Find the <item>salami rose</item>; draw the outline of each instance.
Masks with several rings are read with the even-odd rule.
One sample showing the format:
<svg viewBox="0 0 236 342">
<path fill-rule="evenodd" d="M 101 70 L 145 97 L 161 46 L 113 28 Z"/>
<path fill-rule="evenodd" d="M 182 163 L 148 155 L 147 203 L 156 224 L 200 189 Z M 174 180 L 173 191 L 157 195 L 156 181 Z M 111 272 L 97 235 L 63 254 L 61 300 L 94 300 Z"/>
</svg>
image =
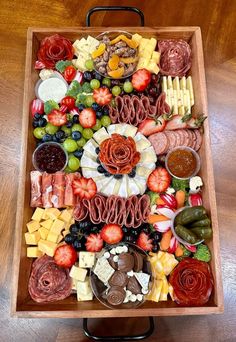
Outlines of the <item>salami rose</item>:
<svg viewBox="0 0 236 342">
<path fill-rule="evenodd" d="M 40 48 L 38 52 L 38 60 L 45 65 L 46 68 L 54 68 L 56 63 L 57 62 L 61 60 L 72 60 L 74 52 L 73 51 L 73 47 L 70 41 L 67 39 L 57 34 L 54 35 L 49 37 L 44 38 L 41 42 Z"/>
<path fill-rule="evenodd" d="M 177 303 L 182 306 L 200 306 L 204 305 L 208 301 L 212 291 L 213 287 L 213 281 L 209 266 L 206 262 L 204 262 L 194 259 L 190 258 L 186 258 L 181 261 L 171 274 L 169 280 L 170 284 L 173 286 L 174 292 L 174 298 Z"/>
<path fill-rule="evenodd" d="M 130 137 L 127 138 L 122 136 L 119 134 L 112 134 L 111 138 L 109 138 L 103 141 L 100 146 L 100 151 L 99 156 L 100 160 L 103 164 L 107 171 L 113 174 L 127 174 L 131 172 L 135 165 L 139 162 L 140 158 L 140 153 L 136 149 L 136 145 L 134 139 Z"/>
</svg>

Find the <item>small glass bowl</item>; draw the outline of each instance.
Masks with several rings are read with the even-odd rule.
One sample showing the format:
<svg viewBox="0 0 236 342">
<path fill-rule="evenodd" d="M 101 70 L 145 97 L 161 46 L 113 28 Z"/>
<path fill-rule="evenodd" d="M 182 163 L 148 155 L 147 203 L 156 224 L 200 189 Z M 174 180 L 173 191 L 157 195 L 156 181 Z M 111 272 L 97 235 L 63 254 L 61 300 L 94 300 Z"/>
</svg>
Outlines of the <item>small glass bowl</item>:
<svg viewBox="0 0 236 342">
<path fill-rule="evenodd" d="M 172 219 L 171 218 L 171 222 L 170 227 L 171 225 L 171 230 L 175 238 L 182 244 L 186 246 L 196 246 L 202 243 L 203 241 L 204 243 L 204 239 L 194 244 L 192 244 L 184 240 L 180 237 L 179 237 L 175 231 L 175 224 L 174 224 L 176 216 L 181 212 L 186 209 L 191 207 L 187 206 L 184 206 L 186 207 L 183 207 L 177 210 L 176 211 Z"/>
<path fill-rule="evenodd" d="M 52 173 L 60 171 L 62 171 L 66 168 L 68 161 L 68 154 L 67 152 L 62 145 L 56 142 L 47 142 L 40 144 L 34 151 L 32 157 L 32 163 L 35 169 L 41 172 L 45 172 Z M 38 163 L 36 159 L 37 158 L 37 154 L 40 150 L 44 149 L 44 148 L 49 145 L 52 146 L 56 146 L 56 147 L 61 149 L 64 153 L 65 157 L 65 163 L 64 163 L 62 168 L 53 170 L 54 171 L 50 172 L 46 169 L 41 169 L 38 165 Z"/>
<path fill-rule="evenodd" d="M 173 177 L 178 179 L 185 180 L 190 179 L 190 178 L 195 176 L 199 172 L 201 164 L 200 158 L 197 152 L 193 149 L 189 147 L 185 146 L 178 146 L 180 147 L 176 147 L 170 150 L 166 156 L 165 161 L 165 166 L 167 170 Z M 175 150 L 185 150 L 191 152 L 194 156 L 196 160 L 196 164 L 197 163 L 195 171 L 189 176 L 187 177 L 179 177 L 172 173 L 169 168 L 168 165 L 168 161 L 169 157 L 173 151 L 177 151 Z"/>
</svg>

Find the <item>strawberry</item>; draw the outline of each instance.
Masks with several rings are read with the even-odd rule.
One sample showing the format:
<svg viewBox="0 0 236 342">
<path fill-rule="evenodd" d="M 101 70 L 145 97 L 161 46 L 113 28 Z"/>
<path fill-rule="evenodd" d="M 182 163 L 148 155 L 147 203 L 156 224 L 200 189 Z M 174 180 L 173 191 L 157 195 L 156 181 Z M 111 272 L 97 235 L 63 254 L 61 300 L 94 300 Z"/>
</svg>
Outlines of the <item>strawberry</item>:
<svg viewBox="0 0 236 342">
<path fill-rule="evenodd" d="M 196 117 L 189 118 L 191 119 L 187 121 L 187 128 L 191 128 L 195 129 L 200 127 L 204 124 L 203 123 L 207 117 L 202 115 L 199 115 L 196 119 Z"/>
<path fill-rule="evenodd" d="M 61 106 L 64 105 L 68 108 L 69 111 L 75 107 L 75 98 L 74 98 L 71 96 L 67 96 L 63 98 L 60 103 Z"/>
<path fill-rule="evenodd" d="M 149 237 L 146 233 L 142 232 L 141 232 L 136 242 L 137 246 L 138 246 L 144 250 L 145 251 L 151 251 L 153 247 L 152 242 L 154 241 L 151 239 L 149 239 Z"/>
<path fill-rule="evenodd" d="M 74 78 L 76 75 L 76 71 L 75 67 L 74 67 L 71 65 L 70 65 L 66 67 L 64 72 L 63 75 L 65 79 L 67 82 L 71 82 Z"/>
<path fill-rule="evenodd" d="M 144 91 L 147 87 L 149 84 L 151 80 L 151 74 L 148 70 L 144 69 L 140 69 L 134 73 L 131 81 L 134 89 L 138 91 Z"/>
<path fill-rule="evenodd" d="M 147 182 L 148 187 L 151 191 L 156 192 L 165 192 L 169 186 L 171 182 L 171 178 L 167 170 L 163 167 L 157 167 L 149 176 Z"/>
<path fill-rule="evenodd" d="M 82 110 L 79 117 L 79 121 L 82 127 L 85 128 L 89 128 L 93 127 L 96 123 L 96 112 L 91 108 L 86 108 Z"/>
<path fill-rule="evenodd" d="M 179 115 L 174 115 L 167 123 L 165 129 L 167 130 L 171 130 L 182 129 L 187 128 L 187 122 L 185 121 L 183 116 Z"/>
<path fill-rule="evenodd" d="M 103 241 L 100 235 L 101 234 L 90 234 L 87 238 L 87 242 L 85 243 L 86 249 L 87 251 L 92 252 L 100 252 L 103 247 Z"/>
<path fill-rule="evenodd" d="M 102 88 L 95 89 L 93 92 L 93 97 L 96 103 L 102 106 L 105 105 L 109 104 L 112 98 L 112 94 L 110 93 L 109 89 L 105 87 L 104 88 L 100 87 Z"/>
<path fill-rule="evenodd" d="M 78 195 L 81 199 L 85 198 L 87 199 L 91 199 L 95 195 L 97 191 L 97 187 L 95 182 L 94 182 L 92 178 L 88 178 L 82 177 L 81 178 L 73 181 L 72 186 L 74 194 L 74 195 Z"/>
<path fill-rule="evenodd" d="M 75 263 L 77 259 L 77 253 L 74 248 L 70 245 L 64 245 L 57 247 L 57 248 L 54 255 L 54 260 L 57 265 L 65 268 L 69 268 L 73 266 Z"/>
<path fill-rule="evenodd" d="M 44 114 L 44 105 L 43 101 L 42 101 L 39 99 L 34 99 L 31 103 L 31 113 L 34 118 L 35 113 Z"/>
<path fill-rule="evenodd" d="M 146 119 L 139 125 L 138 130 L 141 133 L 146 136 L 163 131 L 166 125 L 166 122 L 162 116 L 161 116 L 157 119 Z"/>
<path fill-rule="evenodd" d="M 67 122 L 67 115 L 61 111 L 56 109 L 53 109 L 47 116 L 49 122 L 55 126 L 62 126 L 66 124 Z"/>
<path fill-rule="evenodd" d="M 109 244 L 113 244 L 117 243 L 121 241 L 123 237 L 123 232 L 121 226 L 116 224 L 108 224 L 104 226 L 103 227 L 100 233 L 102 238 L 105 242 Z"/>
</svg>

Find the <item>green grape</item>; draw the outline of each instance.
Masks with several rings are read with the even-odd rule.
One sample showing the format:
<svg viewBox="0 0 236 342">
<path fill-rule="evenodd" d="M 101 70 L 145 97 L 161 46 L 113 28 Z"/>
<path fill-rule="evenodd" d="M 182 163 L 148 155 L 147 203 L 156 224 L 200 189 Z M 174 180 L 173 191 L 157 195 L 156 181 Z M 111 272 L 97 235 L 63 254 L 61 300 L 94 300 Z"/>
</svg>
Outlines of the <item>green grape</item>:
<svg viewBox="0 0 236 342">
<path fill-rule="evenodd" d="M 88 140 L 92 138 L 93 134 L 93 130 L 90 128 L 85 128 L 82 133 L 82 135 L 84 138 Z"/>
<path fill-rule="evenodd" d="M 98 89 L 100 87 L 100 83 L 99 80 L 95 79 L 93 79 L 90 81 L 90 85 L 92 89 Z"/>
<path fill-rule="evenodd" d="M 43 137 L 46 133 L 45 127 L 38 127 L 34 129 L 33 133 L 35 137 L 35 138 L 40 139 L 44 138 Z"/>
<path fill-rule="evenodd" d="M 127 93 L 131 93 L 133 90 L 133 86 L 131 82 L 127 81 L 126 81 L 123 86 L 124 91 Z"/>
<path fill-rule="evenodd" d="M 94 99 L 92 95 L 88 95 L 86 98 L 86 101 L 85 102 L 87 107 L 91 107 L 94 102 Z"/>
<path fill-rule="evenodd" d="M 55 126 L 49 122 L 48 122 L 45 127 L 46 134 L 47 133 L 52 135 L 54 134 L 58 131 L 59 127 Z"/>
<path fill-rule="evenodd" d="M 78 147 L 76 141 L 72 140 L 74 139 L 67 138 L 63 143 L 63 145 L 67 152 L 75 152 L 73 151 L 77 150 Z"/>
<path fill-rule="evenodd" d="M 85 66 L 87 70 L 91 70 L 90 71 L 94 69 L 94 65 L 93 60 L 89 59 L 91 60 L 86 60 L 85 62 Z"/>
<path fill-rule="evenodd" d="M 96 124 L 91 128 L 96 131 L 100 129 L 102 126 L 101 121 L 98 119 L 96 119 Z"/>
<path fill-rule="evenodd" d="M 69 168 L 68 164 L 64 170 L 65 173 L 72 173 L 73 171 Z"/>
<path fill-rule="evenodd" d="M 114 98 L 113 97 L 110 103 L 110 104 L 112 107 L 116 107 L 116 103 Z"/>
<path fill-rule="evenodd" d="M 83 147 L 86 143 L 86 139 L 82 137 L 82 138 L 77 141 L 77 146 L 79 147 Z"/>
<path fill-rule="evenodd" d="M 101 121 L 102 126 L 107 127 L 111 124 L 111 121 L 110 117 L 105 115 L 106 116 L 102 116 Z"/>
<path fill-rule="evenodd" d="M 80 166 L 80 162 L 79 159 L 74 156 L 71 156 L 68 161 L 68 166 L 72 171 L 76 171 L 78 170 Z"/>
<path fill-rule="evenodd" d="M 112 93 L 114 96 L 118 96 L 121 92 L 121 88 L 118 86 L 114 86 L 112 89 Z"/>
<path fill-rule="evenodd" d="M 74 124 L 71 129 L 72 132 L 77 131 L 81 132 L 82 134 L 83 128 L 80 124 Z"/>
<path fill-rule="evenodd" d="M 67 137 L 71 135 L 71 130 L 72 132 L 71 128 L 66 127 L 68 126 L 63 125 L 61 128 L 62 131 L 64 131 Z"/>
<path fill-rule="evenodd" d="M 102 80 L 102 84 L 107 86 L 110 87 L 111 85 L 111 80 L 109 78 L 105 78 Z"/>
</svg>

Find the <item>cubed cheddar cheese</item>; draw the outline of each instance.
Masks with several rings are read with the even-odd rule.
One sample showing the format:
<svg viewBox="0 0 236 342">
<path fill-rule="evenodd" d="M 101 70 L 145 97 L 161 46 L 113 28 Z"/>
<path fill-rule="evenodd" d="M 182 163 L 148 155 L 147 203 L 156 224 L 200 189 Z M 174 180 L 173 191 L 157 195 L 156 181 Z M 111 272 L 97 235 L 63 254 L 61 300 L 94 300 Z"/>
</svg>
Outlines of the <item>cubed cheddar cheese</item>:
<svg viewBox="0 0 236 342">
<path fill-rule="evenodd" d="M 47 211 L 47 216 L 53 220 L 55 220 L 60 216 L 61 212 L 59 209 L 55 208 L 48 208 Z"/>
<path fill-rule="evenodd" d="M 87 277 L 86 276 L 85 281 L 81 282 L 83 281 L 77 281 L 77 291 L 81 294 L 87 295 L 88 294 L 91 292 L 92 292 L 89 280 L 89 277 Z"/>
<path fill-rule="evenodd" d="M 37 207 L 33 214 L 31 219 L 35 221 L 39 221 L 38 222 L 42 220 L 42 217 L 44 213 L 44 209 Z"/>
<path fill-rule="evenodd" d="M 41 239 L 46 240 L 49 232 L 49 230 L 43 227 L 40 227 L 38 231 L 40 235 Z"/>
<path fill-rule="evenodd" d="M 49 208 L 45 208 L 47 209 L 44 209 L 44 212 L 42 216 L 42 220 L 47 220 L 49 218 L 47 214 L 47 212 Z"/>
<path fill-rule="evenodd" d="M 48 235 L 46 240 L 54 243 L 57 243 L 58 238 L 58 234 L 52 233 L 54 232 L 49 231 Z"/>
<path fill-rule="evenodd" d="M 51 219 L 47 219 L 47 220 L 40 222 L 40 225 L 45 228 L 49 230 L 49 228 L 50 230 L 53 224 L 53 220 Z"/>
<path fill-rule="evenodd" d="M 31 220 L 33 221 L 28 222 L 26 225 L 29 232 L 30 233 L 32 233 L 36 231 L 40 228 L 40 223 L 37 221 Z"/>
<path fill-rule="evenodd" d="M 71 277 L 79 281 L 84 281 L 86 277 L 87 273 L 87 270 L 73 265 L 70 271 L 70 277 Z"/>
<path fill-rule="evenodd" d="M 77 291 L 77 301 L 88 301 L 93 300 L 93 294 L 94 293 L 90 292 L 86 295 L 82 294 L 81 293 Z"/>
<path fill-rule="evenodd" d="M 64 209 L 59 217 L 59 219 L 66 223 L 69 223 L 72 217 L 72 214 L 69 210 L 65 209 L 65 211 Z"/>
<path fill-rule="evenodd" d="M 72 290 L 76 290 L 77 292 L 77 283 L 78 281 L 74 278 L 72 278 Z"/>
<path fill-rule="evenodd" d="M 40 257 L 44 254 L 37 248 L 39 247 L 27 247 L 27 257 L 34 258 Z"/>
<path fill-rule="evenodd" d="M 79 254 L 79 267 L 84 268 L 90 268 L 94 266 L 95 260 L 95 253 L 83 251 L 82 250 Z"/>
<path fill-rule="evenodd" d="M 55 234 L 59 235 L 63 229 L 65 225 L 64 221 L 60 220 L 61 219 L 56 219 L 53 223 L 50 229 L 50 233 L 51 232 Z"/>
<path fill-rule="evenodd" d="M 56 249 L 57 248 L 57 244 L 50 241 L 40 239 L 38 243 L 38 249 L 42 252 L 48 255 L 49 256 L 53 257 Z"/>
<path fill-rule="evenodd" d="M 75 219 L 72 217 L 70 221 L 70 225 L 75 223 Z"/>
<path fill-rule="evenodd" d="M 26 244 L 31 245 L 37 245 L 39 240 L 40 240 L 41 236 L 40 238 L 40 234 L 37 230 L 36 232 L 30 233 L 29 232 L 25 233 L 25 238 Z"/>
</svg>

